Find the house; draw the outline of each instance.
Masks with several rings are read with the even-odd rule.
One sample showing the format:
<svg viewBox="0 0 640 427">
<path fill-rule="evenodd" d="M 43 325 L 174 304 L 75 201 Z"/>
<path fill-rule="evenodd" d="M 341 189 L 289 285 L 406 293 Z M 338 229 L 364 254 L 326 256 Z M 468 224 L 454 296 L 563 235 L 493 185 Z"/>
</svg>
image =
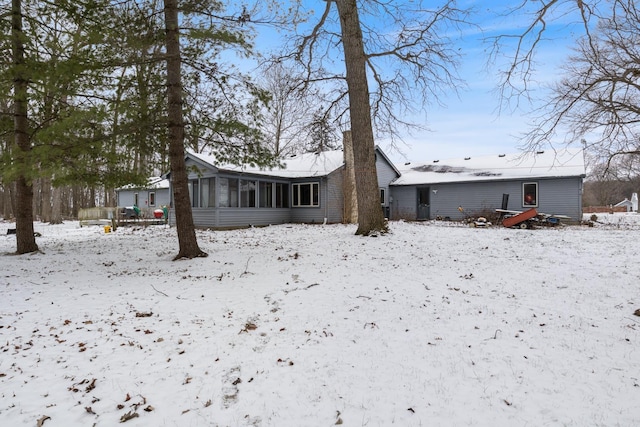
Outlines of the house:
<svg viewBox="0 0 640 427">
<path fill-rule="evenodd" d="M 556 215 L 565 215 L 577 220 L 582 219 L 582 189 L 583 179 L 586 175 L 582 150 L 563 149 L 556 151 L 475 157 L 446 160 L 435 160 L 429 163 L 407 164 L 400 170 L 401 176 L 391 183 L 390 190 L 393 201 L 391 207 L 391 218 L 412 220 L 443 219 L 460 220 L 470 216 L 485 216 L 499 208 L 519 211 L 535 208 L 540 212 Z"/>
<path fill-rule="evenodd" d="M 613 205 L 614 208 L 624 208 L 626 212 L 631 212 L 633 204 L 632 203 L 629 199 L 626 198 L 620 202 L 616 203 L 618 204 Z"/>
<path fill-rule="evenodd" d="M 381 150 L 376 148 L 376 164 L 381 206 L 388 219 L 420 220 L 441 219 L 461 220 L 467 217 L 495 213 L 495 209 L 524 210 L 532 208 L 548 214 L 569 216 L 577 221 L 582 218 L 582 185 L 585 174 L 584 158 L 581 150 L 566 150 L 454 159 L 413 164 L 408 162 L 398 169 Z M 188 172 L 188 182 L 194 222 L 197 227 L 226 228 L 287 223 L 331 223 L 350 222 L 349 207 L 348 169 L 345 153 L 341 150 L 295 155 L 284 159 L 280 167 L 262 168 L 245 165 L 219 164 L 213 156 L 199 153 L 187 153 L 185 158 Z M 130 193 L 122 191 L 118 194 L 121 205 L 134 203 Z M 137 189 L 138 201 L 143 204 L 150 197 L 141 189 Z M 172 211 L 168 222 L 175 223 L 175 217 Z M 156 196 L 156 204 L 161 200 Z"/>
<path fill-rule="evenodd" d="M 188 172 L 188 183 L 194 223 L 198 227 L 225 228 L 256 225 L 254 226 L 285 223 L 339 223 L 345 220 L 344 190 L 346 185 L 344 153 L 340 150 L 294 155 L 282 160 L 282 167 L 262 168 L 246 165 L 220 165 L 212 155 L 188 152 L 185 159 Z M 381 150 L 376 149 L 376 164 L 382 209 L 389 209 L 389 185 L 400 174 Z M 170 224 L 176 221 L 172 212 L 169 219 Z"/>
<path fill-rule="evenodd" d="M 170 183 L 168 179 L 160 177 L 152 177 L 148 179 L 147 185 L 142 187 L 131 185 L 116 189 L 117 201 L 117 205 L 122 208 L 135 206 L 139 208 L 141 217 L 152 218 L 155 210 L 160 209 L 164 206 L 169 206 L 171 202 L 171 196 Z"/>
</svg>

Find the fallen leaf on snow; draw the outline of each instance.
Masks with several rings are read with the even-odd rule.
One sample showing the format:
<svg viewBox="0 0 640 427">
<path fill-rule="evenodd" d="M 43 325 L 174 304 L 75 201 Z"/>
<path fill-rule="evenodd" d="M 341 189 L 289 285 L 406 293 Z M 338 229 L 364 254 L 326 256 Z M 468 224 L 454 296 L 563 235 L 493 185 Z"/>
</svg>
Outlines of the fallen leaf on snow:
<svg viewBox="0 0 640 427">
<path fill-rule="evenodd" d="M 131 412 L 131 411 L 121 416 L 120 421 L 120 423 L 123 423 L 137 417 L 139 417 L 139 414 L 135 412 Z"/>
<path fill-rule="evenodd" d="M 150 317 L 154 314 L 151 312 L 136 312 L 135 317 Z"/>
<path fill-rule="evenodd" d="M 37 420 L 37 427 L 42 427 L 45 421 L 51 419 L 49 416 L 42 416 L 41 418 Z"/>
</svg>

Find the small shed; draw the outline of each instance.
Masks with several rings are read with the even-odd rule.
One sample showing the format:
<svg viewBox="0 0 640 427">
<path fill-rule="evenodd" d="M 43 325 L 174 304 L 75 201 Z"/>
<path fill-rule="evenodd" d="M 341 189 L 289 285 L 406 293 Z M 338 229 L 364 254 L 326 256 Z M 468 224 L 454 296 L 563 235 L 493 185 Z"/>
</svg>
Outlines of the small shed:
<svg viewBox="0 0 640 427">
<path fill-rule="evenodd" d="M 627 212 L 631 212 L 633 209 L 633 205 L 632 201 L 626 198 L 625 199 L 618 203 L 614 205 L 614 207 L 619 208 L 625 208 Z"/>
<path fill-rule="evenodd" d="M 138 206 L 141 216 L 147 218 L 154 218 L 154 210 L 162 209 L 163 206 L 169 206 L 171 201 L 170 186 L 169 180 L 161 177 L 150 177 L 145 186 L 139 186 L 129 185 L 116 189 L 117 199 L 118 206 L 122 208 Z"/>
<path fill-rule="evenodd" d="M 401 176 L 391 184 L 391 193 L 393 200 L 391 207 L 391 218 L 414 220 L 444 219 L 459 220 L 475 215 L 484 215 L 497 209 L 524 210 L 535 208 L 540 212 L 555 215 L 564 215 L 580 221 L 582 214 L 582 202 L 583 180 L 586 175 L 582 150 L 565 149 L 528 153 L 435 160 L 427 163 L 407 164 L 400 170 Z"/>
</svg>

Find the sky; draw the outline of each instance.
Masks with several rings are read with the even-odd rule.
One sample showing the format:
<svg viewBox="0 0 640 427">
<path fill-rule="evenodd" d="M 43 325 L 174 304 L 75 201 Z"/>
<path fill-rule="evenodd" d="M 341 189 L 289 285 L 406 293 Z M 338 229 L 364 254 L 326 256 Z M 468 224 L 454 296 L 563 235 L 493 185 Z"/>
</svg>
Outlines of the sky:
<svg viewBox="0 0 640 427">
<path fill-rule="evenodd" d="M 394 162 L 417 161 L 518 152 L 522 147 L 521 137 L 529 128 L 533 118 L 533 111 L 541 105 L 540 99 L 546 99 L 546 86 L 558 77 L 559 68 L 581 30 L 575 23 L 575 15 L 558 13 L 554 20 L 549 20 L 545 38 L 536 53 L 536 72 L 531 87 L 535 90 L 529 94 L 534 98 L 532 103 L 523 98 L 517 107 L 502 104 L 496 89 L 499 83 L 499 66 L 488 64 L 488 48 L 487 37 L 503 34 L 519 34 L 531 21 L 531 17 L 522 13 L 505 17 L 496 14 L 519 2 L 503 0 L 492 1 L 489 8 L 485 2 L 468 0 L 459 2 L 460 7 L 474 7 L 475 11 L 469 19 L 479 25 L 475 28 L 467 27 L 462 34 L 450 34 L 455 39 L 455 46 L 462 55 L 460 62 L 459 74 L 464 84 L 457 93 L 451 90 L 429 105 L 425 114 L 416 115 L 410 119 L 429 130 L 403 136 L 405 144 L 399 144 L 396 149 L 384 140 L 376 141 Z M 272 43 L 272 40 L 258 37 L 258 45 Z M 317 2 L 308 2 L 310 8 L 317 7 Z M 514 51 L 507 49 L 505 53 L 510 54 Z"/>
<path fill-rule="evenodd" d="M 456 222 L 391 222 L 391 234 L 374 238 L 354 235 L 356 225 L 317 225 L 289 224 L 224 231 L 197 230 L 198 243 L 209 257 L 172 262 L 178 248 L 176 229 L 163 226 L 123 227 L 106 234 L 100 226 L 79 227 L 77 220 L 58 225 L 34 223 L 40 252 L 15 256 L 15 236 L 5 232 L 16 224 L 0 221 L 0 426 L 83 427 L 162 427 L 441 426 L 509 427 L 514 426 L 640 426 L 640 294 L 638 288 L 637 242 L 640 214 L 600 214 L 594 226 L 563 226 L 522 230 L 498 226 L 475 228 Z"/>
<path fill-rule="evenodd" d="M 489 46 L 485 38 L 501 34 L 518 34 L 529 22 L 529 18 L 523 16 L 500 19 L 486 15 L 477 17 L 487 32 L 468 32 L 459 43 L 463 56 L 460 63 L 459 73 L 465 84 L 457 94 L 452 92 L 442 99 L 443 106 L 430 105 L 425 122 L 431 131 L 410 139 L 405 155 L 412 161 L 416 158 L 432 160 L 445 158 L 514 153 L 523 149 L 522 137 L 529 129 L 544 98 L 550 93 L 548 87 L 558 76 L 559 70 L 575 41 L 575 25 L 569 25 L 570 17 L 565 17 L 554 25 L 549 25 L 546 36 L 536 53 L 534 79 L 531 83 L 531 99 L 521 98 L 518 103 L 503 103 L 497 90 L 500 81 L 499 64 L 487 62 L 487 53 Z M 505 53 L 512 54 L 514 49 L 507 49 Z M 399 154 L 393 153 L 395 159 Z"/>
</svg>

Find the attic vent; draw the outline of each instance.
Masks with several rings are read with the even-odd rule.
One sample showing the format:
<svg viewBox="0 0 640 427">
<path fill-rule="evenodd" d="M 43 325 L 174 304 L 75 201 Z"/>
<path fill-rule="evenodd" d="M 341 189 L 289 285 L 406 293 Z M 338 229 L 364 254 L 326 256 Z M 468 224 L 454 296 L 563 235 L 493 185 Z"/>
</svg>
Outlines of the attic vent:
<svg viewBox="0 0 640 427">
<path fill-rule="evenodd" d="M 544 151 L 537 151 L 536 154 L 544 154 Z"/>
<path fill-rule="evenodd" d="M 440 161 L 438 160 L 433 160 L 433 163 L 437 163 Z"/>
<path fill-rule="evenodd" d="M 470 157 L 465 157 L 464 160 L 469 160 L 472 158 Z"/>
<path fill-rule="evenodd" d="M 507 156 L 504 154 L 500 154 L 497 156 L 501 158 Z"/>
</svg>

